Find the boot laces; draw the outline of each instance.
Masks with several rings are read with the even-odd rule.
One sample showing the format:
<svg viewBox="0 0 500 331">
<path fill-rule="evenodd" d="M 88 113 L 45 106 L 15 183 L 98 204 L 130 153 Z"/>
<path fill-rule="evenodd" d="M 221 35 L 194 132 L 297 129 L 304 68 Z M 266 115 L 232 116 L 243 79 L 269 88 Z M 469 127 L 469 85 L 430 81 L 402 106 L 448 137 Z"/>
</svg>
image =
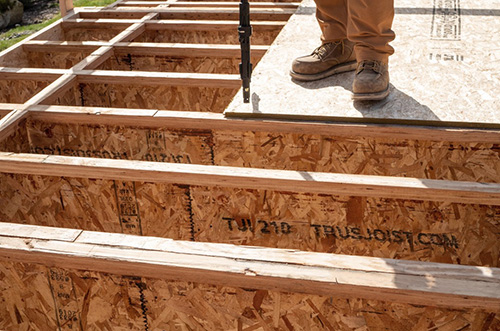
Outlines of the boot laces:
<svg viewBox="0 0 500 331">
<path fill-rule="evenodd" d="M 338 41 L 340 42 L 335 42 L 327 43 L 323 44 L 315 49 L 312 54 L 313 55 L 317 56 L 318 58 L 322 60 L 332 52 L 330 51 L 334 49 L 340 44 L 342 47 L 342 53 L 344 52 L 344 48 L 343 50 L 344 45 L 342 41 Z"/>
<path fill-rule="evenodd" d="M 365 60 L 359 63 L 356 73 L 357 74 L 365 70 L 371 70 L 378 74 L 380 74 L 382 70 L 380 62 L 376 61 Z"/>
</svg>

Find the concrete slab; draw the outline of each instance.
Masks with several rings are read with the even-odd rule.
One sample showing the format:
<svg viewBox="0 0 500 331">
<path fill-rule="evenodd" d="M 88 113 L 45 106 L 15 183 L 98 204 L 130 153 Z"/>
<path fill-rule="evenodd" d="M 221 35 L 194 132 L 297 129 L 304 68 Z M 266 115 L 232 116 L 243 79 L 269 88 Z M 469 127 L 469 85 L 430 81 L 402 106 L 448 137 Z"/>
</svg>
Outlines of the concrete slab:
<svg viewBox="0 0 500 331">
<path fill-rule="evenodd" d="M 353 102 L 351 98 L 352 72 L 330 77 L 319 81 L 303 83 L 292 80 L 288 73 L 292 61 L 295 57 L 307 54 L 319 45 L 320 31 L 315 19 L 315 6 L 313 0 L 304 0 L 297 13 L 293 16 L 255 70 L 252 79 L 250 104 L 243 104 L 240 92 L 226 110 L 226 116 L 290 118 L 364 122 L 485 127 L 500 127 L 500 37 L 500 1 L 478 0 L 422 0 L 417 2 L 410 0 L 395 0 L 396 14 L 393 28 L 398 36 L 392 44 L 397 52 L 390 58 L 391 94 L 386 100 L 378 102 Z"/>
</svg>

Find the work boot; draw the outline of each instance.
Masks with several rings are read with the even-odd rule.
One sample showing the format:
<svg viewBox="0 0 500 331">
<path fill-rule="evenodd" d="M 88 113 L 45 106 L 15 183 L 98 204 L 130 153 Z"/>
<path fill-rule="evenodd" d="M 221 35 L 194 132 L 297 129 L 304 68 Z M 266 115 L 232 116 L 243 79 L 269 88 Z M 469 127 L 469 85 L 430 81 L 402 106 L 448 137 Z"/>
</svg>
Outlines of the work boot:
<svg viewBox="0 0 500 331">
<path fill-rule="evenodd" d="M 299 57 L 293 61 L 290 75 L 295 79 L 301 81 L 312 81 L 324 78 L 335 74 L 353 70 L 356 68 L 356 59 L 354 51 L 354 44 L 346 39 L 338 42 L 326 43 L 315 49 L 311 55 Z"/>
<path fill-rule="evenodd" d="M 389 78 L 388 65 L 379 61 L 369 61 L 365 60 L 358 63 L 352 87 L 354 100 L 381 100 L 387 97 L 389 93 Z"/>
</svg>

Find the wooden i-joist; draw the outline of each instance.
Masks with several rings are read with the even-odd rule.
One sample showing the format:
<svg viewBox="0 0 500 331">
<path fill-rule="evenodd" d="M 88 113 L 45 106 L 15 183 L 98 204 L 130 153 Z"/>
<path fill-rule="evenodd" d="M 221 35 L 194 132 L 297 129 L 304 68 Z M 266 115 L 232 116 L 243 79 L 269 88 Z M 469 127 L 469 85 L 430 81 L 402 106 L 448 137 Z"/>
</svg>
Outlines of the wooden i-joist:
<svg viewBox="0 0 500 331">
<path fill-rule="evenodd" d="M 494 125 L 416 123 L 309 119 L 258 117 L 266 102 L 264 88 L 275 98 L 279 85 L 257 86 L 250 108 L 253 118 L 235 116 L 234 105 L 239 102 L 238 2 L 138 1 L 120 0 L 105 8 L 74 8 L 68 0 L 60 9 L 69 11 L 62 19 L 0 54 L 0 329 L 15 330 L 324 330 L 500 330 L 500 130 Z M 293 2 L 252 2 L 252 63 L 268 69 L 283 40 L 282 28 L 298 31 L 292 23 L 314 14 L 307 1 L 301 4 Z M 267 78 L 257 70 L 259 85 Z"/>
</svg>

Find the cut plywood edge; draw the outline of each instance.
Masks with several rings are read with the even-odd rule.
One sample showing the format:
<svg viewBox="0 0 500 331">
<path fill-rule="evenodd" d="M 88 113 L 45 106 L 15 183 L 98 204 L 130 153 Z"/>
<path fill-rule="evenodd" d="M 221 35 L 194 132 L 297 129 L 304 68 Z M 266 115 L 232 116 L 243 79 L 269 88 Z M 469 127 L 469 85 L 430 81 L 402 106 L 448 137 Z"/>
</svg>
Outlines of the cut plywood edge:
<svg viewBox="0 0 500 331">
<path fill-rule="evenodd" d="M 237 94 L 225 112 L 226 116 L 287 118 L 298 119 L 315 119 L 360 122 L 420 124 L 426 125 L 492 127 L 500 127 L 500 103 L 497 95 L 500 89 L 499 78 L 499 51 L 493 46 L 499 44 L 497 17 L 500 12 L 500 3 L 479 0 L 421 1 L 417 5 L 408 0 L 395 0 L 396 17 L 393 27 L 397 36 L 393 43 L 396 53 L 390 58 L 391 94 L 387 99 L 379 102 L 353 102 L 351 98 L 351 87 L 354 76 L 352 72 L 313 82 L 298 82 L 291 79 L 289 72 L 293 58 L 311 53 L 320 43 L 320 31 L 316 21 L 314 4 L 312 0 L 303 1 L 297 12 L 282 31 L 253 74 L 251 88 L 251 104 L 243 104 L 241 92 Z"/>
</svg>

